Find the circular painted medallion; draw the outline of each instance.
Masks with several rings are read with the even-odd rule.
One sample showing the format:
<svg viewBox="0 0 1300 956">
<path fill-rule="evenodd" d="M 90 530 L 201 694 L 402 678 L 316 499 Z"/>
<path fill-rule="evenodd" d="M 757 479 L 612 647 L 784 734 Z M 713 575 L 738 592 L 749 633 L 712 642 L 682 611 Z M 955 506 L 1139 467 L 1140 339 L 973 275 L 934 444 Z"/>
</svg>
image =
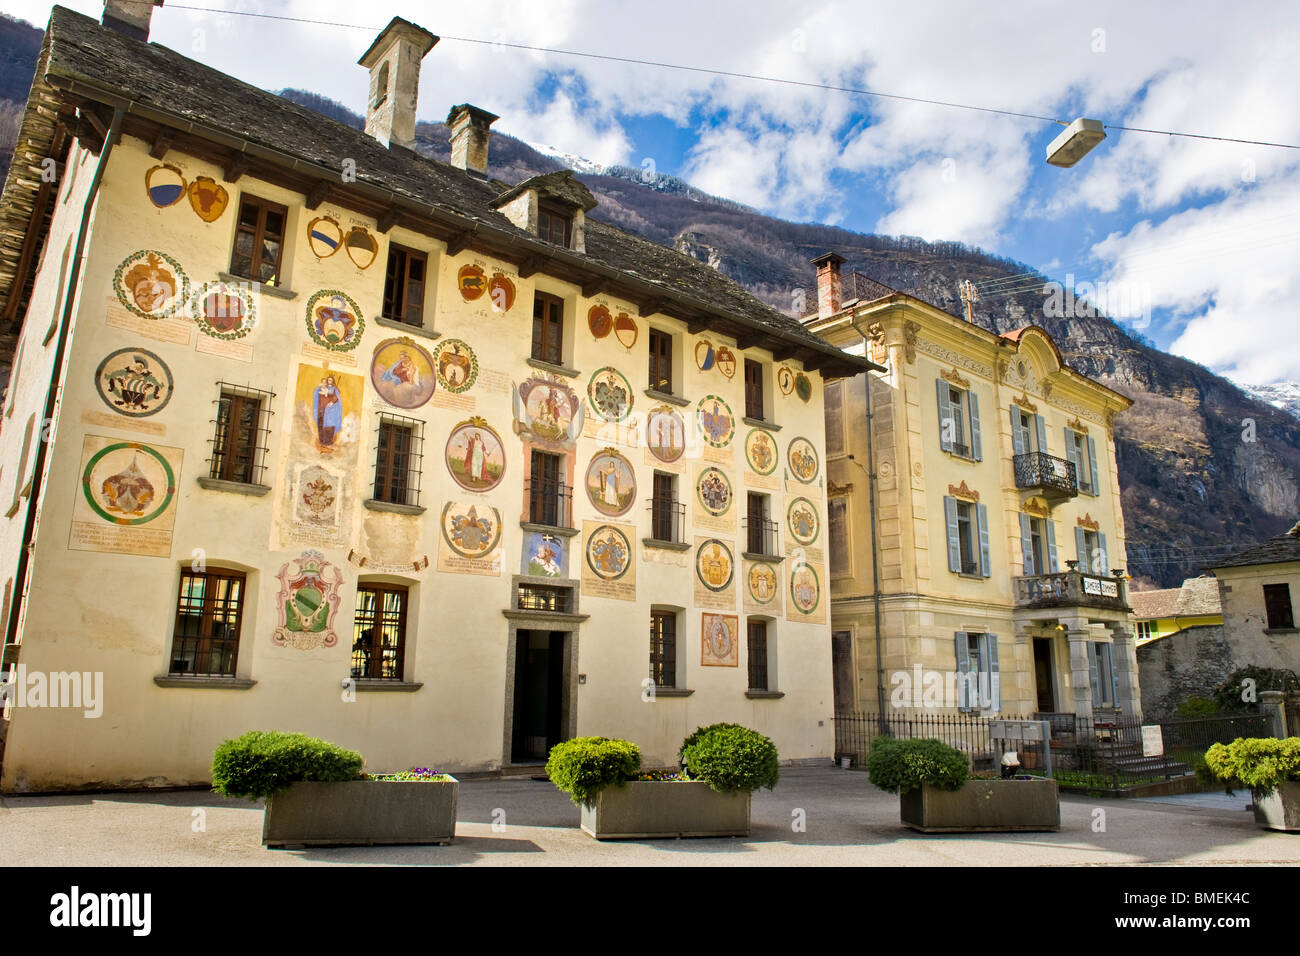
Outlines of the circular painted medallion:
<svg viewBox="0 0 1300 956">
<path fill-rule="evenodd" d="M 746 459 L 751 469 L 761 475 L 769 475 L 776 469 L 778 462 L 778 447 L 771 434 L 761 429 L 752 429 L 747 437 L 745 445 Z"/>
<path fill-rule="evenodd" d="M 730 546 L 717 539 L 709 539 L 701 543 L 697 550 L 696 567 L 698 580 L 709 590 L 715 592 L 723 591 L 731 584 L 734 574 L 734 560 Z"/>
<path fill-rule="evenodd" d="M 613 328 L 613 321 L 611 313 L 607 306 L 599 304 L 591 307 L 588 314 L 588 321 L 589 329 L 594 338 L 602 339 L 609 335 Z"/>
<path fill-rule="evenodd" d="M 455 426 L 446 443 L 445 458 L 448 469 L 456 483 L 468 491 L 485 492 L 497 486 L 502 479 L 505 469 L 504 446 L 498 434 L 481 418 L 476 416 Z"/>
<path fill-rule="evenodd" d="M 212 223 L 221 217 L 229 203 L 229 193 L 224 187 L 209 176 L 197 176 L 190 184 L 187 191 L 192 209 L 204 222 Z"/>
<path fill-rule="evenodd" d="M 256 303 L 249 284 L 216 281 L 200 284 L 191 297 L 190 312 L 198 328 L 206 335 L 215 339 L 233 341 L 247 336 L 256 325 Z"/>
<path fill-rule="evenodd" d="M 516 289 L 512 279 L 501 273 L 494 273 L 488 284 L 488 292 L 493 309 L 499 312 L 508 312 L 512 307 L 516 297 Z"/>
<path fill-rule="evenodd" d="M 463 266 L 458 270 L 457 279 L 458 288 L 463 298 L 468 301 L 474 301 L 481 297 L 487 289 L 487 279 L 484 270 L 476 265 L 468 264 Z"/>
<path fill-rule="evenodd" d="M 717 350 L 716 357 L 716 362 L 718 370 L 728 379 L 733 378 L 736 370 L 736 359 L 734 353 L 726 347 L 722 347 Z"/>
<path fill-rule="evenodd" d="M 620 422 L 629 416 L 633 405 L 633 394 L 627 379 L 617 369 L 607 366 L 596 371 L 591 377 L 588 387 L 588 396 L 592 406 L 597 415 L 607 422 Z"/>
<path fill-rule="evenodd" d="M 752 565 L 746 578 L 746 583 L 749 595 L 752 601 L 765 605 L 772 603 L 776 598 L 778 586 L 778 579 L 774 567 L 770 564 L 762 562 L 757 562 Z"/>
<path fill-rule="evenodd" d="M 471 388 L 476 380 L 479 369 L 477 358 L 473 350 L 466 342 L 456 339 L 451 339 L 441 342 L 434 361 L 438 383 L 448 392 L 459 394 Z"/>
<path fill-rule="evenodd" d="M 793 568 L 790 580 L 790 596 L 794 606 L 800 613 L 811 614 L 815 612 L 819 604 L 820 598 L 820 585 L 818 577 L 811 565 L 805 564 L 799 564 Z"/>
<path fill-rule="evenodd" d="M 701 472 L 696 484 L 696 492 L 700 504 L 709 514 L 716 517 L 724 515 L 728 512 L 733 502 L 734 496 L 731 484 L 725 473 L 715 467 L 710 467 Z"/>
<path fill-rule="evenodd" d="M 675 462 L 681 458 L 685 449 L 685 423 L 679 412 L 669 406 L 664 405 L 653 408 L 647 416 L 646 435 L 647 447 L 656 458 L 666 463 Z"/>
<path fill-rule="evenodd" d="M 326 289 L 317 291 L 308 299 L 306 307 L 306 324 L 309 335 L 316 343 L 332 351 L 351 351 L 358 345 L 365 325 L 359 306 L 350 296 L 340 290 Z"/>
<path fill-rule="evenodd" d="M 319 216 L 311 219 L 307 226 L 309 246 L 314 255 L 320 259 L 328 258 L 336 253 L 342 245 L 342 230 L 337 220 L 329 216 Z"/>
<path fill-rule="evenodd" d="M 612 525 L 602 525 L 593 532 L 588 541 L 585 554 L 585 559 L 589 567 L 599 578 L 609 581 L 617 580 L 625 575 L 631 565 L 632 549 L 627 537 L 622 531 Z"/>
<path fill-rule="evenodd" d="M 716 360 L 716 356 L 713 347 L 709 341 L 705 340 L 701 340 L 696 344 L 695 351 L 695 358 L 698 368 L 702 371 L 708 371 L 713 368 Z"/>
<path fill-rule="evenodd" d="M 812 385 L 810 380 L 806 374 L 800 372 L 795 375 L 794 384 L 794 389 L 799 398 L 805 403 L 809 402 L 812 396 Z"/>
<path fill-rule="evenodd" d="M 777 373 L 777 381 L 778 387 L 782 394 L 787 395 L 791 394 L 794 388 L 794 374 L 790 368 L 782 366 Z"/>
<path fill-rule="evenodd" d="M 735 421 L 733 413 L 725 400 L 715 395 L 707 395 L 699 402 L 697 410 L 698 425 L 704 441 L 714 447 L 726 447 L 735 435 Z"/>
<path fill-rule="evenodd" d="M 132 526 L 144 524 L 156 518 L 168 508 L 175 494 L 175 478 L 170 466 L 162 454 L 147 445 L 131 442 L 123 442 L 110 445 L 100 450 L 88 461 L 82 477 L 83 494 L 93 511 L 104 520 L 114 524 Z"/>
<path fill-rule="evenodd" d="M 626 458 L 612 449 L 605 449 L 593 456 L 586 473 L 586 485 L 588 497 L 592 504 L 601 514 L 612 517 L 623 515 L 633 506 L 636 493 L 636 481 L 632 466 Z"/>
<path fill-rule="evenodd" d="M 792 500 L 787 509 L 787 523 L 790 534 L 798 543 L 806 546 L 813 544 L 819 534 L 820 528 L 820 519 L 815 504 L 805 497 L 797 497 Z"/>
<path fill-rule="evenodd" d="M 359 269 L 365 270 L 372 264 L 377 256 L 379 245 L 378 240 L 363 227 L 357 225 L 352 227 L 344 237 L 344 246 L 349 257 Z"/>
<path fill-rule="evenodd" d="M 95 374 L 96 389 L 101 399 L 116 412 L 131 417 L 146 417 L 156 413 L 166 406 L 172 396 L 173 380 L 171 372 L 161 358 L 147 350 L 136 348 L 124 348 L 111 353 L 100 363 Z"/>
<path fill-rule="evenodd" d="M 427 351 L 408 337 L 384 340 L 374 350 L 370 373 L 371 382 L 382 399 L 390 404 L 403 409 L 419 408 L 431 398 L 435 390 L 435 375 L 433 359 Z"/>
<path fill-rule="evenodd" d="M 183 309 L 188 301 L 190 286 L 189 281 L 177 261 L 166 253 L 150 250 L 141 250 L 125 258 L 115 270 L 113 281 L 115 293 L 119 301 L 130 312 L 147 320 L 169 317 Z"/>
<path fill-rule="evenodd" d="M 158 208 L 166 208 L 179 202 L 186 194 L 187 184 L 181 170 L 176 166 L 169 164 L 160 164 L 150 168 L 145 175 L 147 193 L 151 202 Z"/>
<path fill-rule="evenodd" d="M 799 481 L 806 484 L 811 483 L 816 480 L 819 472 L 819 457 L 815 448 L 806 438 L 798 437 L 790 442 L 787 452 L 787 460 L 790 470 Z"/>
<path fill-rule="evenodd" d="M 634 320 L 625 312 L 621 312 L 614 318 L 614 334 L 616 339 L 626 348 L 630 350 L 635 344 L 639 336 L 639 329 Z"/>
<path fill-rule="evenodd" d="M 445 542 L 452 551 L 463 557 L 471 559 L 481 558 L 496 548 L 501 536 L 500 514 L 496 509 L 481 502 L 447 502 L 442 513 L 442 531 Z"/>
</svg>

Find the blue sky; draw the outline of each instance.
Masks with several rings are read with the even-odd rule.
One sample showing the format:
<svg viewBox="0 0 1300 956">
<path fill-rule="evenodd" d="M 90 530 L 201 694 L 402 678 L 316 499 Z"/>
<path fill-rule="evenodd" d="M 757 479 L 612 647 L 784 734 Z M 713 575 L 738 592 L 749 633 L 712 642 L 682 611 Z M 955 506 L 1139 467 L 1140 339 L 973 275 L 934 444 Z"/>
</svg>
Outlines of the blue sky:
<svg viewBox="0 0 1300 956">
<path fill-rule="evenodd" d="M 1105 283 L 1111 311 L 1157 344 L 1247 384 L 1300 380 L 1300 321 L 1300 151 L 1118 131 L 1071 171 L 1047 166 L 1043 150 L 1060 129 L 1052 123 L 880 98 L 470 43 L 462 38 L 625 56 L 965 103 L 1070 120 L 1082 114 L 1110 124 L 1300 144 L 1300 8 L 1290 2 L 1239 2 L 1231 7 L 1155 2 L 1138 4 L 1016 0 L 992 4 L 949 2 L 743 3 L 487 0 L 474 4 L 323 0 L 193 0 L 190 5 L 361 24 L 362 30 L 201 12 L 170 1 L 154 15 L 153 39 L 266 89 L 301 86 L 363 111 L 367 78 L 355 61 L 390 16 L 403 15 L 445 38 L 423 62 L 419 116 L 440 120 L 452 103 L 471 102 L 500 114 L 496 129 L 603 163 L 643 164 L 786 219 L 826 222 L 861 231 L 959 240 L 1027 263 L 1062 281 Z M 48 18 L 48 2 L 8 0 L 6 11 L 40 25 Z M 72 1 L 65 5 L 98 17 L 101 3 Z"/>
</svg>

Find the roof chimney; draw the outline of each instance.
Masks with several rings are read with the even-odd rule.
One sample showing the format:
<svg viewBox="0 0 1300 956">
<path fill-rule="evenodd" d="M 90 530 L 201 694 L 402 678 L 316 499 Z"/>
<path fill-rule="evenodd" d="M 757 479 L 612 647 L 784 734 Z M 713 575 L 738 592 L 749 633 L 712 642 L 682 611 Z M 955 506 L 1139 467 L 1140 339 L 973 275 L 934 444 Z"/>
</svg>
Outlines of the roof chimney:
<svg viewBox="0 0 1300 956">
<path fill-rule="evenodd" d="M 370 71 L 370 87 L 365 132 L 387 146 L 395 145 L 410 148 L 414 146 L 416 107 L 421 59 L 439 42 L 439 37 L 402 18 L 394 17 L 379 35 L 358 62 Z"/>
<path fill-rule="evenodd" d="M 839 312 L 842 304 L 842 282 L 840 266 L 845 260 L 831 251 L 810 261 L 816 267 L 818 304 L 817 311 L 818 318 L 826 318 Z"/>
<path fill-rule="evenodd" d="M 450 133 L 450 160 L 452 165 L 486 179 L 491 134 L 490 125 L 500 117 L 469 104 L 462 104 L 451 108 L 446 120 Z"/>
<path fill-rule="evenodd" d="M 106 0 L 101 20 L 103 26 L 142 42 L 148 42 L 151 17 L 154 7 L 162 7 L 165 0 Z"/>
</svg>

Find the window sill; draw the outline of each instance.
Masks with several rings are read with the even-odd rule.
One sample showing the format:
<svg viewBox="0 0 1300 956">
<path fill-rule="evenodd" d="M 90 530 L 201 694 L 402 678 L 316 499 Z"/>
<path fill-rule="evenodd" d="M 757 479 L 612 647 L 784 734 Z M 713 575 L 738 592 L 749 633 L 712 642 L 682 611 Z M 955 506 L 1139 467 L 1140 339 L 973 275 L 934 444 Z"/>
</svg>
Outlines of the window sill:
<svg viewBox="0 0 1300 956">
<path fill-rule="evenodd" d="M 509 620 L 528 623 L 540 621 L 545 621 L 549 624 L 562 623 L 580 624 L 588 620 L 590 615 L 580 613 L 514 608 L 502 609 L 502 614 Z"/>
<path fill-rule="evenodd" d="M 578 534 L 578 529 L 544 524 L 533 522 L 521 521 L 520 526 L 522 530 L 530 532 L 535 532 L 552 534 L 561 537 L 571 537 Z"/>
<path fill-rule="evenodd" d="M 777 691 L 759 690 L 750 689 L 745 692 L 745 696 L 750 699 L 779 699 L 785 696 L 784 692 Z"/>
<path fill-rule="evenodd" d="M 424 686 L 422 682 L 375 679 L 353 679 L 353 685 L 356 691 L 413 692 L 420 690 Z"/>
<path fill-rule="evenodd" d="M 1294 628 L 1265 628 L 1262 633 L 1269 635 L 1288 635 L 1300 633 L 1300 629 Z"/>
<path fill-rule="evenodd" d="M 642 538 L 643 546 L 673 551 L 688 551 L 692 546 L 688 543 L 664 540 L 652 538 Z"/>
<path fill-rule="evenodd" d="M 153 678 L 155 684 L 161 687 L 183 687 L 201 689 L 222 689 L 245 690 L 254 686 L 258 681 L 246 678 L 224 677 L 187 677 L 175 675 L 160 675 Z"/>
<path fill-rule="evenodd" d="M 208 490 L 255 496 L 264 496 L 272 489 L 268 486 L 259 484 L 230 481 L 203 476 L 198 476 L 197 481 L 200 486 Z"/>
<path fill-rule="evenodd" d="M 742 422 L 748 425 L 773 431 L 777 431 L 781 430 L 781 426 L 770 421 L 746 416 L 742 418 Z"/>
<path fill-rule="evenodd" d="M 684 689 L 661 687 L 655 686 L 654 693 L 655 698 L 664 697 L 682 698 L 691 696 L 694 692 L 694 689 Z"/>
<path fill-rule="evenodd" d="M 427 509 L 423 506 L 385 502 L 374 499 L 364 499 L 363 506 L 369 510 L 415 516 L 425 513 Z"/>
<path fill-rule="evenodd" d="M 952 449 L 941 449 L 949 456 L 958 460 L 971 463 L 977 463 L 982 461 L 982 458 L 977 458 L 972 455 L 963 453 Z"/>
<path fill-rule="evenodd" d="M 644 390 L 644 394 L 653 400 L 665 402 L 682 407 L 686 407 L 691 404 L 690 400 L 673 394 L 648 388 Z"/>
<path fill-rule="evenodd" d="M 383 317 L 373 317 L 373 321 L 378 325 L 389 328 L 403 331 L 416 336 L 432 339 L 440 338 L 443 333 L 419 326 L 408 324 L 400 321 Z"/>
<path fill-rule="evenodd" d="M 526 360 L 526 364 L 533 368 L 571 378 L 575 378 L 579 377 L 580 373 L 577 369 L 566 367 L 530 357 Z"/>
<path fill-rule="evenodd" d="M 957 572 L 952 572 L 957 574 L 958 577 L 973 580 L 980 581 L 989 580 L 979 573 Z"/>
<path fill-rule="evenodd" d="M 746 560 L 774 563 L 779 563 L 785 561 L 785 555 L 768 554 L 760 552 L 742 552 L 742 558 Z"/>
<path fill-rule="evenodd" d="M 233 284 L 250 284 L 259 293 L 286 300 L 292 300 L 298 298 L 298 293 L 291 290 L 265 284 L 247 277 L 239 276 L 225 272 L 219 272 L 218 275 L 221 280 Z"/>
</svg>

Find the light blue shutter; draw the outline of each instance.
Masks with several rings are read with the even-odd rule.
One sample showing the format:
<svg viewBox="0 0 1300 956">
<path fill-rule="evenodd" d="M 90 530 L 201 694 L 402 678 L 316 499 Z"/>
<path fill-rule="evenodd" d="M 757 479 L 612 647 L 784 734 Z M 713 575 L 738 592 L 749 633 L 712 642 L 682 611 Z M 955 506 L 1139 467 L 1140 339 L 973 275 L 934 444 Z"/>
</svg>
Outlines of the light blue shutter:
<svg viewBox="0 0 1300 956">
<path fill-rule="evenodd" d="M 945 496 L 944 501 L 948 547 L 948 562 L 950 571 L 961 572 L 960 542 L 957 513 L 957 502 L 955 497 Z"/>
<path fill-rule="evenodd" d="M 970 666 L 968 640 L 966 632 L 956 632 L 954 638 L 958 680 L 957 681 L 958 709 L 964 711 L 970 709 L 969 690 L 969 680 Z"/>
<path fill-rule="evenodd" d="M 1038 446 L 1037 451 L 1044 454 L 1048 453 L 1048 445 L 1046 425 L 1043 416 L 1036 415 L 1035 420 L 1038 437 Z"/>
<path fill-rule="evenodd" d="M 991 577 L 990 545 L 987 507 L 983 504 L 977 504 L 978 540 L 979 540 L 981 573 L 983 577 Z"/>
<path fill-rule="evenodd" d="M 1106 538 L 1105 534 L 1098 534 L 1099 546 L 1099 558 L 1094 572 L 1103 575 L 1109 576 L 1109 558 Z"/>
<path fill-rule="evenodd" d="M 1035 565 L 1033 552 L 1031 518 L 1026 514 L 1020 514 L 1022 554 L 1024 575 L 1034 575 L 1040 573 Z"/>
<path fill-rule="evenodd" d="M 1088 552 L 1086 537 L 1084 529 L 1079 526 L 1074 529 L 1076 544 L 1076 553 L 1079 563 L 1079 569 L 1088 573 L 1091 569 L 1091 557 Z"/>
<path fill-rule="evenodd" d="M 991 698 L 991 708 L 994 713 L 999 713 L 1001 708 L 1000 689 L 1000 680 L 998 642 L 996 634 L 985 634 L 983 638 L 986 647 L 985 654 L 985 659 L 988 663 L 989 683 Z"/>
<path fill-rule="evenodd" d="M 972 454 L 976 461 L 982 460 L 982 447 L 978 399 L 974 391 L 967 392 L 969 402 Z"/>
<path fill-rule="evenodd" d="M 1107 667 L 1110 676 L 1111 692 L 1111 705 L 1118 708 L 1118 681 L 1114 663 L 1113 644 L 1105 644 L 1106 653 Z"/>
<path fill-rule="evenodd" d="M 1066 452 L 1068 460 L 1074 465 L 1076 477 L 1076 489 L 1079 485 L 1080 467 L 1077 450 L 1075 443 L 1075 433 L 1072 429 L 1067 427 L 1065 430 L 1065 436 Z"/>
<path fill-rule="evenodd" d="M 941 449 L 947 451 L 953 451 L 955 432 L 953 421 L 954 417 L 949 396 L 949 390 L 943 379 L 937 379 L 936 384 L 940 430 Z"/>
<path fill-rule="evenodd" d="M 1099 645 L 1095 643 L 1088 643 L 1089 653 L 1090 676 L 1092 691 L 1092 702 L 1094 706 L 1101 706 L 1101 689 L 1099 679 Z"/>
<path fill-rule="evenodd" d="M 1098 479 L 1098 470 L 1095 441 L 1091 436 L 1087 436 L 1087 442 L 1090 472 L 1091 488 L 1091 494 L 1095 496 L 1100 494 Z"/>
<path fill-rule="evenodd" d="M 1013 441 L 1013 454 L 1018 455 L 1026 454 L 1029 450 L 1027 446 L 1027 436 L 1023 430 L 1020 418 L 1020 411 L 1014 404 L 1010 409 L 1012 435 Z"/>
<path fill-rule="evenodd" d="M 1054 520 L 1047 518 L 1043 520 L 1046 532 L 1048 551 L 1048 566 L 1047 573 L 1057 573 L 1058 569 L 1057 546 L 1054 531 Z"/>
</svg>

